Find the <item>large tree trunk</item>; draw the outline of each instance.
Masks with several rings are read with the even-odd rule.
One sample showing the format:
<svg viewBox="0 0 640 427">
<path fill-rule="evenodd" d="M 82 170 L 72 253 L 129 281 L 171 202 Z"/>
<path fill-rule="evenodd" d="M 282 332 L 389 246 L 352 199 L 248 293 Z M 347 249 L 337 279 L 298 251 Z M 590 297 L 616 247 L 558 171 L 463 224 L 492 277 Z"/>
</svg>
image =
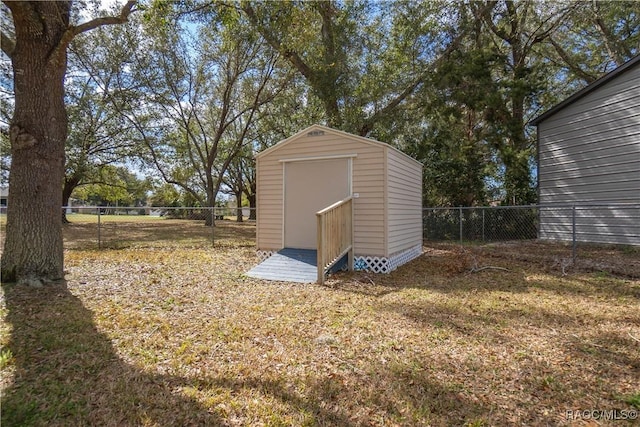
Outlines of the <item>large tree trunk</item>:
<svg viewBox="0 0 640 427">
<path fill-rule="evenodd" d="M 6 6 L 11 10 L 15 33 L 15 41 L 3 32 L 1 49 L 12 60 L 15 98 L 15 108 L 9 131 L 12 158 L 9 181 L 9 196 L 5 245 L 0 268 L 3 282 L 24 281 L 34 285 L 63 278 L 63 250 L 61 206 L 65 148 L 67 133 L 67 116 L 64 101 L 64 78 L 66 73 L 68 44 L 76 35 L 100 26 L 125 23 L 137 1 L 131 0 L 125 4 L 118 17 L 101 17 L 76 26 L 70 25 L 71 1 L 5 1 Z"/>
<path fill-rule="evenodd" d="M 64 78 L 66 70 L 66 49 L 58 49 L 60 41 L 69 23 L 70 2 L 37 2 L 28 6 L 20 5 L 12 8 L 16 34 L 15 48 L 11 56 L 14 74 L 15 110 L 10 129 L 10 138 L 12 159 L 9 181 L 9 197 L 5 245 L 2 260 L 2 281 L 31 280 L 56 280 L 63 277 L 63 254 L 61 218 L 62 182 L 64 174 L 64 151 L 67 134 L 67 117 L 64 101 Z"/>
</svg>

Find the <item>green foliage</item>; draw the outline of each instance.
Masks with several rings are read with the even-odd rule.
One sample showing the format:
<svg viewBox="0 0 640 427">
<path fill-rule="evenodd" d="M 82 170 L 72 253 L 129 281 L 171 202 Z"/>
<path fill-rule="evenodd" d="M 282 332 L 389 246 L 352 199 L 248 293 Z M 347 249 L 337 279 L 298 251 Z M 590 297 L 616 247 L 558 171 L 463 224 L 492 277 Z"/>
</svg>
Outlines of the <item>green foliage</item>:
<svg viewBox="0 0 640 427">
<path fill-rule="evenodd" d="M 569 84 L 567 89 L 559 86 L 557 92 L 564 95 L 575 90 L 577 86 L 592 82 L 605 72 L 609 71 L 638 54 L 640 46 L 640 15 L 637 11 L 637 3 L 633 1 L 598 2 L 576 2 L 557 31 L 551 34 L 543 55 L 548 59 L 548 66 L 556 68 L 561 78 L 557 83 Z"/>
<path fill-rule="evenodd" d="M 425 167 L 424 171 L 423 198 L 424 204 L 428 206 L 469 206 L 483 203 L 486 199 L 483 179 L 486 175 L 485 170 L 486 165 L 483 154 L 486 150 L 464 134 L 464 127 L 460 126 L 461 120 L 454 114 L 445 113 L 437 117 L 433 124 L 425 133 L 414 154 L 416 158 L 424 163 Z"/>
<path fill-rule="evenodd" d="M 7 348 L 0 350 L 0 370 L 3 370 L 14 362 L 14 358 L 11 349 Z"/>
<path fill-rule="evenodd" d="M 139 154 L 142 147 L 134 126 L 120 111 L 120 105 L 133 101 L 126 93 L 119 90 L 116 83 L 122 68 L 130 65 L 134 46 L 128 36 L 128 26 L 119 26 L 107 28 L 101 28 L 75 39 L 70 49 L 68 77 L 66 87 L 66 99 L 69 122 L 69 130 L 65 150 L 65 177 L 63 189 L 63 204 L 68 204 L 68 200 L 75 188 L 93 184 L 94 188 L 84 190 L 84 194 L 94 194 L 93 200 L 101 199 L 105 201 L 130 200 L 120 181 L 108 182 L 113 173 L 113 166 L 126 163 Z M 101 193 L 105 198 L 94 196 Z"/>
<path fill-rule="evenodd" d="M 152 188 L 147 179 L 141 179 L 124 167 L 106 166 L 99 171 L 99 181 L 79 187 L 73 192 L 73 197 L 84 201 L 93 205 L 109 205 L 130 206 L 138 206 L 146 204 L 147 192 Z"/>
<path fill-rule="evenodd" d="M 624 398 L 624 401 L 633 407 L 639 410 L 640 410 L 640 392 L 639 392 Z"/>
<path fill-rule="evenodd" d="M 325 120 L 330 126 L 361 135 L 382 136 L 386 124 L 395 125 L 401 116 L 403 101 L 408 98 L 422 78 L 426 58 L 421 48 L 435 49 L 439 41 L 433 34 L 438 18 L 427 13 L 436 9 L 439 3 L 428 3 L 417 5 L 413 3 L 341 2 L 322 2 L 286 2 L 272 3 L 244 2 L 242 8 L 252 25 L 289 63 L 302 77 L 323 110 Z M 419 25 L 414 25 L 419 19 L 414 16 L 417 11 L 426 20 Z"/>
<path fill-rule="evenodd" d="M 155 188 L 154 189 L 149 199 L 151 206 L 164 207 L 176 207 L 181 206 L 181 198 L 182 196 L 175 186 L 170 184 L 164 184 Z"/>
</svg>

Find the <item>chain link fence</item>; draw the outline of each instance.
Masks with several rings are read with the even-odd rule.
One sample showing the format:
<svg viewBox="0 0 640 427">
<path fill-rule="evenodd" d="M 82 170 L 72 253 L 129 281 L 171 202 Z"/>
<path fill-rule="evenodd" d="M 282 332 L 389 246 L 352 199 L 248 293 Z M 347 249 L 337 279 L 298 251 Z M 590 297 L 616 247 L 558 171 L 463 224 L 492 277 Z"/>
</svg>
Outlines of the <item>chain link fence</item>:
<svg viewBox="0 0 640 427">
<path fill-rule="evenodd" d="M 540 205 L 483 207 L 427 208 L 423 209 L 423 222 L 424 238 L 429 241 L 490 242 L 495 241 L 539 239 L 591 243 L 640 245 L 640 204 L 585 205 L 566 205 L 544 206 Z"/>
<path fill-rule="evenodd" d="M 446 208 L 424 208 L 423 213 L 423 235 L 426 240 L 431 241 L 488 242 L 497 241 L 534 239 L 537 237 L 538 223 L 538 214 L 539 210 L 537 206 L 515 206 L 511 207 L 468 207 Z"/>
<path fill-rule="evenodd" d="M 591 264 L 596 269 L 625 271 L 634 277 L 640 273 L 639 255 L 640 251 L 640 204 L 611 204 L 607 205 L 583 204 L 546 206 L 542 205 L 516 206 L 431 208 L 423 208 L 423 238 L 427 244 L 453 244 L 476 245 L 476 250 L 495 255 L 537 261 L 557 265 L 563 272 L 567 266 L 575 266 L 579 256 L 585 264 Z M 619 261 L 621 268 L 613 267 Z"/>
<path fill-rule="evenodd" d="M 578 258 L 600 265 L 618 260 L 632 276 L 640 275 L 640 204 L 606 205 L 518 206 L 476 207 L 436 207 L 423 209 L 423 237 L 426 245 L 473 245 L 475 251 L 561 266 L 575 265 Z M 63 207 L 65 222 L 63 229 L 64 242 L 66 249 L 115 249 L 137 247 L 155 248 L 184 246 L 210 248 L 214 246 L 244 246 L 254 248 L 256 232 L 255 209 L 222 207 L 210 208 L 155 207 L 79 207 Z M 4 235 L 7 214 L 0 212 L 0 241 Z"/>
<path fill-rule="evenodd" d="M 64 222 L 63 234 L 66 248 L 80 249 L 107 248 L 183 246 L 196 247 L 254 245 L 255 237 L 255 209 L 244 208 L 240 209 L 224 207 L 206 208 L 194 207 L 62 207 Z"/>
</svg>

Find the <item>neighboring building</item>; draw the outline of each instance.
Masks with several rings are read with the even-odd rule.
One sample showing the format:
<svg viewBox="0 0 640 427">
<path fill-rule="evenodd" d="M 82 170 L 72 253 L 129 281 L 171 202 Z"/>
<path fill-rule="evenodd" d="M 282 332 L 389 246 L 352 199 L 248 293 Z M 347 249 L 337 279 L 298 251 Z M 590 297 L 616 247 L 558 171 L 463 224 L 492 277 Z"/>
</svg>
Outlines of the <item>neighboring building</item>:
<svg viewBox="0 0 640 427">
<path fill-rule="evenodd" d="M 349 196 L 353 197 L 354 268 L 386 273 L 420 255 L 422 251 L 422 164 L 387 144 L 318 125 L 314 125 L 257 154 L 257 248 L 259 257 L 264 258 L 284 248 L 317 249 L 316 212 Z"/>
<path fill-rule="evenodd" d="M 540 215 L 539 237 L 543 239 L 572 240 L 572 212 L 570 208 L 560 209 L 560 205 L 576 205 L 576 240 L 586 242 L 640 245 L 640 56 L 638 56 L 583 89 L 532 121 L 538 130 L 538 171 Z"/>
</svg>

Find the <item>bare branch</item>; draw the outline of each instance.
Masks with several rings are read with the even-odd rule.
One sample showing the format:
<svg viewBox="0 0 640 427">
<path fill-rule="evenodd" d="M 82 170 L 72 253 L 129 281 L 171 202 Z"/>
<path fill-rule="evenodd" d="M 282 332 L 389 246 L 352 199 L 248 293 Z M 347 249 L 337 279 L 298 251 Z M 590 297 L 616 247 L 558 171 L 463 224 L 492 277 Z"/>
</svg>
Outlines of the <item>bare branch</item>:
<svg viewBox="0 0 640 427">
<path fill-rule="evenodd" d="M 484 270 L 491 269 L 496 270 L 505 271 L 509 272 L 510 270 L 506 268 L 494 266 L 485 266 L 477 268 L 473 268 L 468 272 L 471 273 L 476 273 Z"/>
</svg>

